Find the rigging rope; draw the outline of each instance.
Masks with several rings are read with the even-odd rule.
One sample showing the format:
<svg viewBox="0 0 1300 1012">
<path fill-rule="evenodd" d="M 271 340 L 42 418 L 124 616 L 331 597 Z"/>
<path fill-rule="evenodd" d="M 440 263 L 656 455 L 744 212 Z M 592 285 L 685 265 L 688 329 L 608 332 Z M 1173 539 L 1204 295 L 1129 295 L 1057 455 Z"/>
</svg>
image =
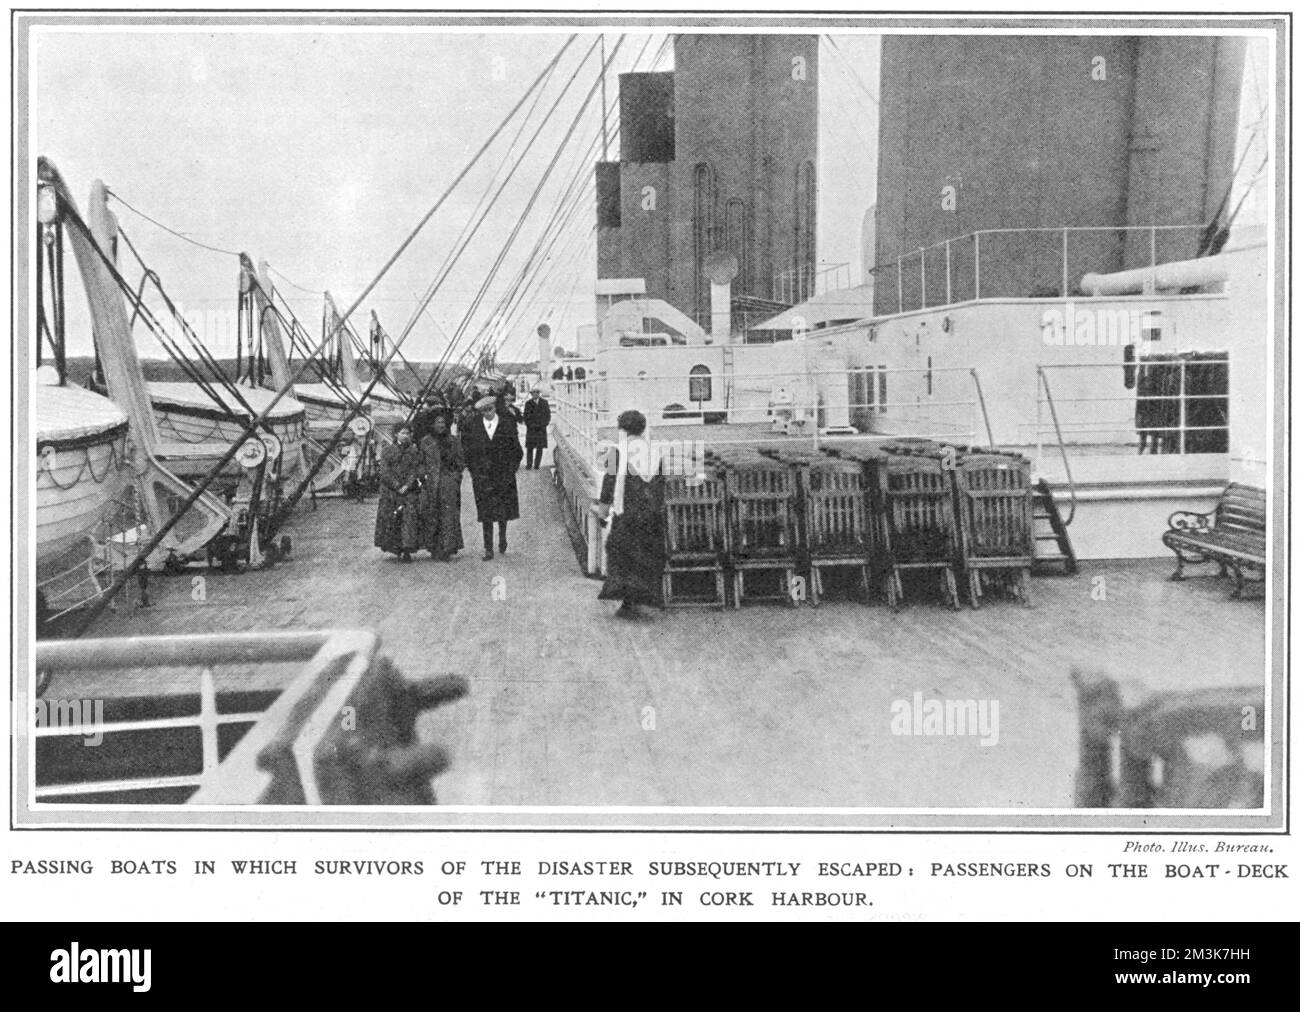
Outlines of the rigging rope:
<svg viewBox="0 0 1300 1012">
<path fill-rule="evenodd" d="M 226 392 L 230 394 L 247 413 L 255 414 L 250 405 L 201 341 L 168 296 L 158 275 L 146 264 L 124 229 L 119 226 L 118 233 L 144 272 L 139 293 L 124 289 L 124 293 L 134 302 L 137 315 L 143 312 L 146 326 L 173 359 L 222 411 L 232 415 L 237 414 L 217 392 L 215 388 L 194 369 L 184 352 L 145 303 L 143 297 L 145 281 L 150 281 L 201 362 Z M 110 266 L 116 271 L 116 264 Z"/>
<path fill-rule="evenodd" d="M 519 157 L 511 166 L 506 176 L 484 206 L 481 198 L 479 204 L 483 209 L 476 219 L 471 218 L 472 226 L 462 230 L 462 239 L 458 248 L 454 248 L 421 298 L 417 309 L 401 332 L 398 342 L 404 341 L 475 235 L 515 174 L 523 163 L 523 159 L 534 145 L 576 78 L 576 71 L 581 69 L 600 44 L 597 39 L 582 57 L 574 73 L 569 78 L 525 146 Z M 458 336 L 453 338 L 431 375 L 430 380 L 424 384 L 418 396 L 418 401 L 427 396 L 437 378 L 441 373 L 441 368 L 450 357 L 458 340 Z"/>
<path fill-rule="evenodd" d="M 140 217 L 178 238 L 197 247 L 217 253 L 236 257 L 240 256 L 238 252 L 224 249 L 201 242 L 171 228 L 136 208 L 114 191 L 105 187 L 107 194 Z"/>
<path fill-rule="evenodd" d="M 505 320 L 498 330 L 508 332 L 530 289 L 540 292 L 539 274 L 534 273 L 534 267 L 540 261 L 548 260 L 559 238 L 571 224 L 577 211 L 583 204 L 582 198 L 586 193 L 586 187 L 580 185 L 591 181 L 585 170 L 602 138 L 599 133 L 594 133 L 584 156 L 579 161 L 579 165 L 559 203 L 556 213 L 550 218 L 525 262 L 521 266 L 497 303 L 489 319 Z M 555 272 L 556 263 L 546 273 L 547 280 Z M 486 334 L 481 331 L 476 341 L 486 338 Z M 614 132 L 615 138 L 618 133 L 617 127 Z"/>
<path fill-rule="evenodd" d="M 138 293 L 126 286 L 124 277 L 115 277 L 119 288 L 135 308 L 131 321 L 138 317 L 142 318 L 146 327 L 186 376 L 223 410 L 230 411 L 215 390 L 198 371 L 171 336 L 163 329 L 143 300 L 142 293 Z"/>
<path fill-rule="evenodd" d="M 453 334 L 451 343 L 438 364 L 422 388 L 420 395 L 421 401 L 426 396 L 433 386 L 445 373 L 445 364 L 468 330 L 470 322 L 485 298 L 488 290 L 501 268 L 505 259 L 537 202 L 545 186 L 566 150 L 582 118 L 595 95 L 600 83 L 625 40 L 625 36 L 621 36 L 601 66 L 600 77 L 591 87 L 577 113 L 574 117 L 527 203 L 522 213 L 518 215 L 515 225 L 505 243 L 497 255 L 490 270 L 481 283 L 470 306 Z M 544 228 L 542 234 L 534 248 L 534 256 L 557 215 L 553 215 Z M 578 177 L 574 176 L 561 199 L 561 204 L 567 199 Z M 514 173 L 516 164 L 502 185 L 502 190 Z M 583 66 L 593 50 L 589 50 L 579 67 Z M 408 329 L 413 325 L 423 307 L 413 317 Z M 532 255 L 524 266 L 526 271 L 532 262 Z M 546 121 L 544 120 L 533 139 L 539 134 Z M 500 189 L 493 199 L 493 204 L 500 193 Z M 470 341 L 470 349 L 474 346 L 475 341 Z M 642 47 L 643 53 L 649 40 Z M 497 305 L 501 305 L 503 300 L 499 300 Z"/>
<path fill-rule="evenodd" d="M 111 474 L 122 468 L 126 464 L 125 447 L 126 435 L 120 435 L 108 444 L 109 450 L 107 465 L 102 475 L 97 476 L 93 469 L 93 463 L 90 458 L 90 446 L 80 447 L 82 454 L 82 462 L 76 474 L 68 484 L 62 484 L 54 477 L 54 471 L 65 465 L 57 464 L 53 467 L 45 467 L 38 461 L 37 487 L 40 487 L 39 476 L 44 473 L 50 485 L 61 491 L 69 491 L 79 484 L 83 475 L 88 472 L 94 484 L 99 485 L 103 484 Z M 64 455 L 74 451 L 56 451 L 58 460 L 62 460 Z M 119 441 L 123 447 L 122 453 L 117 450 Z"/>
<path fill-rule="evenodd" d="M 548 242 L 546 230 L 539 237 L 528 259 L 517 272 L 506 290 L 506 295 L 498 301 L 489 319 L 500 319 L 505 321 L 497 330 L 508 333 L 523 309 L 532 305 L 550 277 L 557 273 L 558 261 L 552 265 L 541 282 L 537 274 L 530 274 L 543 244 L 547 246 L 540 259 L 548 261 L 559 237 L 569 227 L 580 204 L 581 191 L 574 190 L 579 183 L 591 181 L 586 170 L 602 137 L 601 132 L 595 132 L 585 155 L 580 159 L 568 189 L 558 203 L 558 210 L 547 223 L 547 230 L 559 222 Z M 652 69 L 658 65 L 667 51 L 673 37 L 669 35 L 662 40 L 652 63 Z M 652 38 L 648 36 L 632 63 L 633 70 L 640 63 Z M 567 254 L 575 238 L 588 237 L 596 231 L 594 227 L 585 233 L 573 233 L 565 248 Z M 611 141 L 617 139 L 622 124 L 616 124 L 610 136 Z M 607 112 L 605 122 L 617 117 L 616 107 Z M 569 294 L 575 291 L 582 275 L 576 275 Z M 473 341 L 470 348 L 462 358 L 462 363 L 472 357 Z M 476 340 L 483 339 L 488 336 L 481 332 Z M 573 197 L 566 211 L 564 204 Z"/>
<path fill-rule="evenodd" d="M 344 314 L 341 322 L 345 321 L 376 286 L 432 216 L 446 201 L 454 189 L 480 160 L 510 121 L 525 104 L 532 93 L 547 79 L 577 36 L 570 35 L 560 49 L 439 198 L 434 205 L 363 292 Z M 324 451 L 299 485 L 285 502 L 282 514 L 288 512 L 307 489 L 329 455 L 334 451 L 351 421 L 360 411 L 359 405 L 350 410 L 331 438 Z M 405 339 L 408 329 L 395 343 L 385 360 L 385 366 L 390 362 Z M 370 394 L 377 382 L 376 376 L 362 395 L 362 399 Z M 270 526 L 273 533 L 278 523 L 274 517 Z M 284 394 L 283 389 L 276 396 L 272 404 Z"/>
<path fill-rule="evenodd" d="M 269 294 L 254 273 L 249 273 L 250 284 L 261 292 L 267 303 L 266 307 L 262 312 L 262 318 L 268 312 L 273 313 L 279 323 L 289 332 L 290 348 L 286 350 L 287 358 L 292 361 L 292 351 L 301 349 L 305 365 L 316 362 L 318 366 L 324 366 L 323 354 L 312 354 L 308 352 L 309 345 L 306 330 L 291 309 L 285 299 L 279 299 L 284 306 L 284 312 L 275 304 L 278 293 L 273 289 Z M 321 382 L 346 404 L 356 401 L 356 395 L 349 390 L 333 375 L 322 368 L 317 368 L 317 374 Z M 300 344 L 299 332 L 303 336 Z M 259 329 L 262 323 L 259 319 Z"/>
<path fill-rule="evenodd" d="M 296 283 L 290 279 L 281 271 L 268 264 L 268 270 L 279 276 L 281 280 L 288 284 L 293 288 L 308 294 L 319 296 L 323 295 L 324 291 L 309 289 L 304 287 Z"/>
</svg>

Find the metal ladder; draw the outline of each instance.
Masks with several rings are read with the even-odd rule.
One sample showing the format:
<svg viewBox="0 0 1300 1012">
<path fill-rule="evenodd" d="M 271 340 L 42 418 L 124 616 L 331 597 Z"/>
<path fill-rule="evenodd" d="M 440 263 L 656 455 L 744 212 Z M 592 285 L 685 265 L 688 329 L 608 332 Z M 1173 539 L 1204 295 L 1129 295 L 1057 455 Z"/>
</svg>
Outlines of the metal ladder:
<svg viewBox="0 0 1300 1012">
<path fill-rule="evenodd" d="M 1067 527 L 1057 507 L 1052 489 L 1046 479 L 1040 478 L 1034 486 L 1033 497 L 1033 518 L 1035 522 L 1035 547 L 1034 568 L 1037 569 L 1046 564 L 1063 563 L 1065 575 L 1074 575 L 1077 571 L 1077 560 L 1070 541 Z M 1037 543 L 1047 541 L 1056 543 L 1057 554 L 1041 554 L 1037 549 Z M 1039 521 L 1048 521 L 1050 533 L 1037 533 Z"/>
<path fill-rule="evenodd" d="M 1034 569 L 1039 570 L 1044 564 L 1063 563 L 1065 575 L 1074 575 L 1078 570 L 1077 561 L 1068 533 L 1068 527 L 1073 519 L 1077 502 L 1075 489 L 1068 456 L 1046 373 L 1041 366 L 1037 369 L 1039 385 L 1044 396 L 1040 401 L 1048 406 L 1052 424 L 1065 472 L 1069 494 L 1068 514 L 1063 518 L 1057 505 L 1054 492 L 1047 480 L 1039 476 L 1033 490 L 1033 508 L 1035 552 Z M 1040 554 L 1037 549 L 1039 542 L 1054 542 L 1057 547 L 1057 554 Z M 1047 521 L 1051 533 L 1039 533 L 1038 524 Z M 1039 434 L 1039 461 L 1042 455 L 1041 423 L 1038 428 Z"/>
</svg>

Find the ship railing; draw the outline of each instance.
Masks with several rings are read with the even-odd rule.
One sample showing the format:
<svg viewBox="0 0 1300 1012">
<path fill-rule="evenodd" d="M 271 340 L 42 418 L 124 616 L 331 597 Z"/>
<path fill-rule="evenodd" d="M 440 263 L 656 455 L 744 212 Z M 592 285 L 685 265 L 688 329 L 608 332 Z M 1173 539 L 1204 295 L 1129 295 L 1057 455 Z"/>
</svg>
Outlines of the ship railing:
<svg viewBox="0 0 1300 1012">
<path fill-rule="evenodd" d="M 47 623 L 53 622 L 87 605 L 104 594 L 129 561 L 127 554 L 149 530 L 139 509 L 137 489 L 130 484 L 122 498 L 111 501 L 106 508 L 104 517 L 91 533 L 86 535 L 51 563 L 42 565 L 37 581 L 37 589 L 47 609 L 41 618 Z"/>
<path fill-rule="evenodd" d="M 834 369 L 734 373 L 727 377 L 640 372 L 634 376 L 552 383 L 551 403 L 556 431 L 593 477 L 606 468 L 605 453 L 614 439 L 619 411 L 633 404 L 646 405 L 653 396 L 666 397 L 664 385 L 680 386 L 680 396 L 647 413 L 652 442 L 663 448 L 666 460 L 682 459 L 687 467 L 700 456 L 673 434 L 680 424 L 708 423 L 708 437 L 685 442 L 713 447 L 770 444 L 775 438 L 806 437 L 816 449 L 823 441 L 856 435 L 921 438 L 994 447 L 995 443 L 978 371 L 968 367 L 893 367 L 865 365 Z M 615 396 L 626 397 L 628 404 L 609 405 Z M 843 398 L 827 398 L 831 391 L 844 391 Z M 835 416 L 846 423 L 833 428 L 829 424 Z"/>
<path fill-rule="evenodd" d="M 851 287 L 851 269 L 849 263 L 843 262 L 820 266 L 808 265 L 783 271 L 774 279 L 774 297 L 786 305 L 793 305 L 818 295 Z"/>
<path fill-rule="evenodd" d="M 600 430 L 607 422 L 607 413 L 603 401 L 603 382 L 596 379 L 567 381 L 550 380 L 551 393 L 548 399 L 552 409 L 552 420 L 557 432 L 580 458 L 594 469 L 599 456 Z"/>
<path fill-rule="evenodd" d="M 1048 452 L 1058 453 L 1073 497 L 1073 479 L 1070 466 L 1070 448 L 1122 446 L 1139 454 L 1225 454 L 1229 451 L 1230 429 L 1228 410 L 1230 382 L 1229 359 L 1224 357 L 1150 359 L 1121 363 L 1060 363 L 1037 366 L 1036 412 L 1030 441 L 1036 446 L 1036 466 L 1041 472 Z M 1192 383 L 1188 372 L 1211 367 L 1223 370 L 1211 379 L 1217 388 L 1207 390 L 1204 370 Z M 1147 384 L 1146 377 L 1163 380 Z"/>
<path fill-rule="evenodd" d="M 367 631 L 325 630 L 36 642 L 37 684 L 47 687 L 36 710 L 77 712 L 65 704 L 91 700 L 51 700 L 61 689 L 60 675 L 88 672 L 101 679 L 111 672 L 131 672 L 131 681 L 146 686 L 150 670 L 168 677 L 167 696 L 198 694 L 198 713 L 96 722 L 86 720 L 87 706 L 80 706 L 80 719 L 37 720 L 32 732 L 35 741 L 78 738 L 106 740 L 109 736 L 171 731 L 198 731 L 197 755 L 183 749 L 183 773 L 154 770 L 144 775 L 40 784 L 34 788 L 34 801 L 76 800 L 149 791 L 177 792 L 196 791 L 188 799 L 192 804 L 256 804 L 269 790 L 275 772 L 259 766 L 259 755 L 269 742 L 293 732 L 292 752 L 306 804 L 320 803 L 313 754 L 354 688 L 376 659 L 379 637 Z M 233 666 L 241 669 L 305 663 L 305 667 L 264 711 L 224 712 L 219 698 L 217 670 Z M 221 752 L 230 727 L 251 727 L 223 760 Z M 192 689 L 189 693 L 176 693 L 174 668 Z M 147 700 L 159 697 L 153 692 L 143 694 Z M 172 764 L 176 757 L 162 749 Z M 124 698 L 119 690 L 111 698 Z"/>
<path fill-rule="evenodd" d="M 1197 257 L 1207 225 L 1173 225 L 982 229 L 911 251 L 872 267 L 880 311 L 900 313 L 989 298 L 1059 298 L 1085 295 L 1080 286 L 1084 274 L 1101 269 L 1152 267 Z"/>
<path fill-rule="evenodd" d="M 47 611 L 43 618 L 47 622 L 56 620 L 74 611 L 100 596 L 108 584 L 112 582 L 110 565 L 105 558 L 101 543 L 92 536 L 87 535 L 80 539 L 50 566 L 44 568 L 48 571 L 37 580 L 37 589 L 44 601 Z"/>
</svg>

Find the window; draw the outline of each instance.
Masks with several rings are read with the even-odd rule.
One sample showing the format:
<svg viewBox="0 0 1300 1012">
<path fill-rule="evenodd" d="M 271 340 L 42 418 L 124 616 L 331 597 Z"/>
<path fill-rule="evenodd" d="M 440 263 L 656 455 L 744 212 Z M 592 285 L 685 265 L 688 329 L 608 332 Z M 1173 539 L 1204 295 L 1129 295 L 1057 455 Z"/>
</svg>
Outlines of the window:
<svg viewBox="0 0 1300 1012">
<path fill-rule="evenodd" d="M 887 394 L 885 366 L 868 365 L 849 369 L 850 389 L 850 416 L 852 425 L 861 432 L 873 431 L 875 415 L 887 413 Z"/>
<path fill-rule="evenodd" d="M 703 365 L 696 365 L 690 370 L 689 389 L 688 399 L 693 402 L 711 401 L 711 373 L 708 367 Z"/>
<path fill-rule="evenodd" d="M 849 370 L 850 386 L 850 412 L 851 424 L 861 432 L 869 431 L 871 427 L 871 416 L 875 403 L 875 376 L 873 367 L 854 367 Z"/>
</svg>

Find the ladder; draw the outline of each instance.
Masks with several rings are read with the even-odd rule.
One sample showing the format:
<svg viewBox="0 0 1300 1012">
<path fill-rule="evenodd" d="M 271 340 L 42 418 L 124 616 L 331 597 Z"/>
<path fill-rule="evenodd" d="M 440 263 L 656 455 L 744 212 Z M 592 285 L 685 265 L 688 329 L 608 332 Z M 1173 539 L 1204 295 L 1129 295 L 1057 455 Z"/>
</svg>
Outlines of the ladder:
<svg viewBox="0 0 1300 1012">
<path fill-rule="evenodd" d="M 1033 489 L 1033 508 L 1035 551 L 1034 568 L 1038 569 L 1045 564 L 1063 563 L 1065 575 L 1074 575 L 1077 571 L 1077 560 L 1070 541 L 1067 526 L 1058 510 L 1053 492 L 1046 479 L 1040 478 Z M 1057 554 L 1041 554 L 1038 550 L 1038 542 L 1055 542 L 1057 549 Z M 1046 521 L 1051 533 L 1039 533 L 1040 521 Z"/>
<path fill-rule="evenodd" d="M 1039 392 L 1038 400 L 1039 422 L 1037 426 L 1038 440 L 1038 461 L 1041 466 L 1044 428 L 1041 418 L 1041 412 L 1044 405 L 1048 408 L 1068 487 L 1069 501 L 1069 516 L 1062 518 L 1051 487 L 1045 478 L 1040 477 L 1034 486 L 1033 496 L 1035 555 L 1034 569 L 1039 571 L 1044 564 L 1063 563 L 1065 575 L 1074 575 L 1077 571 L 1077 561 L 1067 529 L 1074 516 L 1076 501 L 1075 488 L 1068 454 L 1045 368 L 1040 365 L 1037 369 Z M 1040 554 L 1037 550 L 1038 542 L 1056 542 L 1057 554 Z M 1041 521 L 1047 521 L 1049 533 L 1039 533 Z"/>
<path fill-rule="evenodd" d="M 733 406 L 734 386 L 734 347 L 729 342 L 722 347 L 723 363 L 724 395 L 723 409 L 727 412 L 728 421 L 730 419 L 730 412 Z"/>
</svg>

